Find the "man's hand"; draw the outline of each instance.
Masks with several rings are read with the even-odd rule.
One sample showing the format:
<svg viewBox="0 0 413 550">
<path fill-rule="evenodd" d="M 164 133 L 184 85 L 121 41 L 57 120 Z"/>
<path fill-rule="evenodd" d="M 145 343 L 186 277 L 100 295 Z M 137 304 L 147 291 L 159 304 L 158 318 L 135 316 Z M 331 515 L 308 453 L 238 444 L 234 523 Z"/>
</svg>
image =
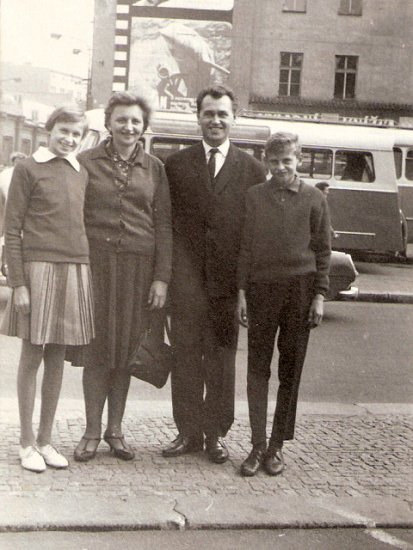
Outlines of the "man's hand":
<svg viewBox="0 0 413 550">
<path fill-rule="evenodd" d="M 324 308 L 324 296 L 320 294 L 316 294 L 312 302 L 310 307 L 308 320 L 310 328 L 314 328 L 320 325 L 322 321 Z"/>
<path fill-rule="evenodd" d="M 248 328 L 247 304 L 246 300 L 245 291 L 243 290 L 239 290 L 238 296 L 237 313 L 238 322 L 243 326 L 246 328 Z"/>
<path fill-rule="evenodd" d="M 154 281 L 151 286 L 149 293 L 148 303 L 150 307 L 150 310 L 156 309 L 160 309 L 165 306 L 166 298 L 167 294 L 168 284 L 162 281 Z"/>
</svg>

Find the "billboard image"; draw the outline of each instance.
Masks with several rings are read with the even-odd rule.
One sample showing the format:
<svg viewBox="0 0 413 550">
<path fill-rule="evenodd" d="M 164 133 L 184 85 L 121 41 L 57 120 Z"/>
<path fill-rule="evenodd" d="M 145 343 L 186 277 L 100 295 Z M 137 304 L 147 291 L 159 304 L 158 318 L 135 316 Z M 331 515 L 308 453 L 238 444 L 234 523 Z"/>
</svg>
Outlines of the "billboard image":
<svg viewBox="0 0 413 550">
<path fill-rule="evenodd" d="M 201 2 L 182 0 L 164 0 L 164 2 L 157 2 L 157 6 L 183 7 L 190 4 L 192 9 L 197 4 L 202 5 L 202 19 L 175 17 L 168 18 L 132 16 L 130 30 L 130 40 L 128 86 L 130 91 L 143 94 L 150 99 L 157 108 L 164 109 L 178 108 L 188 110 L 193 107 L 194 99 L 201 88 L 209 85 L 225 83 L 230 73 L 231 40 L 232 26 L 230 22 L 223 20 L 205 20 L 207 5 L 213 11 L 218 3 L 214 0 Z M 189 10 L 171 10 L 171 14 L 184 14 Z M 226 4 L 231 7 L 233 0 Z M 136 6 L 143 6 L 139 1 Z M 221 7 L 225 2 L 220 1 Z M 192 14 L 197 12 L 191 9 Z M 168 10 L 163 10 L 163 15 Z"/>
</svg>

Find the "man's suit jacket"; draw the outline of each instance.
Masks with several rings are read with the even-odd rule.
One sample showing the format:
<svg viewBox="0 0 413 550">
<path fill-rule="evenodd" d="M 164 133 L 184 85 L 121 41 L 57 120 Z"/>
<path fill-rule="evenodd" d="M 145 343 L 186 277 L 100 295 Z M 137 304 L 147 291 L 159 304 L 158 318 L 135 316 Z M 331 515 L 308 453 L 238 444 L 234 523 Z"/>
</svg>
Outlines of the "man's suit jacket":
<svg viewBox="0 0 413 550">
<path fill-rule="evenodd" d="M 200 143 L 171 155 L 166 162 L 166 170 L 170 186 L 172 207 L 173 243 L 173 273 L 193 273 L 195 268 L 205 280 L 209 297 L 233 297 L 237 294 L 236 275 L 237 262 L 245 212 L 245 193 L 250 186 L 265 181 L 265 170 L 262 164 L 250 155 L 231 144 L 224 164 L 218 174 L 213 188 L 209 178 L 203 144 Z"/>
</svg>

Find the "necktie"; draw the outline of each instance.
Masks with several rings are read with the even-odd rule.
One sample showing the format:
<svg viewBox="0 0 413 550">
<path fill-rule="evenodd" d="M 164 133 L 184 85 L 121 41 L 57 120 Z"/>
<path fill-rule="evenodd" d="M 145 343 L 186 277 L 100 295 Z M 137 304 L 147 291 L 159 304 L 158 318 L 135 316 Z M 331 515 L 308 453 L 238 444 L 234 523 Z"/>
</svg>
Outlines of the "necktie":
<svg viewBox="0 0 413 550">
<path fill-rule="evenodd" d="M 215 177 L 216 161 L 216 153 L 218 152 L 218 148 L 214 148 L 210 149 L 210 155 L 208 163 L 208 169 L 210 177 L 210 181 L 213 185 Z"/>
</svg>

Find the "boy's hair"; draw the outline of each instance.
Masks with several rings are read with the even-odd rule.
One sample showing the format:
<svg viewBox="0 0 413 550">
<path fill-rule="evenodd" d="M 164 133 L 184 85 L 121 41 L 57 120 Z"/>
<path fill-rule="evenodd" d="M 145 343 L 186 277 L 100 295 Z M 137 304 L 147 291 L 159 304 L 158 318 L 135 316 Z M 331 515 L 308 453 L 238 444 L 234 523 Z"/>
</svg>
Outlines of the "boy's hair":
<svg viewBox="0 0 413 550">
<path fill-rule="evenodd" d="M 127 91 L 113 93 L 108 102 L 105 109 L 105 127 L 109 130 L 108 126 L 110 122 L 110 118 L 116 106 L 138 106 L 142 110 L 143 120 L 143 132 L 145 132 L 149 124 L 152 112 L 152 108 L 148 102 L 144 97 L 133 94 Z"/>
<path fill-rule="evenodd" d="M 285 132 L 278 132 L 271 135 L 268 139 L 265 145 L 265 154 L 273 153 L 277 153 L 282 150 L 289 146 L 293 147 L 295 152 L 296 156 L 299 156 L 301 152 L 301 144 L 298 135 L 293 133 Z"/>
<path fill-rule="evenodd" d="M 80 109 L 76 106 L 62 106 L 55 109 L 48 118 L 45 124 L 45 129 L 49 132 L 52 130 L 56 123 L 72 123 L 83 122 L 83 128 L 82 137 L 84 137 L 88 129 L 88 122 L 84 111 Z"/>
<path fill-rule="evenodd" d="M 15 161 L 19 159 L 23 159 L 27 158 L 28 155 L 22 152 L 18 151 L 13 151 L 10 156 L 10 160 L 11 164 L 14 164 Z"/>
<path fill-rule="evenodd" d="M 237 104 L 237 98 L 233 90 L 225 86 L 221 85 L 215 85 L 210 87 L 205 88 L 200 91 L 197 97 L 196 103 L 197 107 L 197 114 L 199 115 L 201 110 L 202 104 L 204 98 L 209 95 L 214 99 L 219 99 L 225 96 L 229 97 L 232 103 L 232 107 L 234 115 L 236 114 Z"/>
</svg>

